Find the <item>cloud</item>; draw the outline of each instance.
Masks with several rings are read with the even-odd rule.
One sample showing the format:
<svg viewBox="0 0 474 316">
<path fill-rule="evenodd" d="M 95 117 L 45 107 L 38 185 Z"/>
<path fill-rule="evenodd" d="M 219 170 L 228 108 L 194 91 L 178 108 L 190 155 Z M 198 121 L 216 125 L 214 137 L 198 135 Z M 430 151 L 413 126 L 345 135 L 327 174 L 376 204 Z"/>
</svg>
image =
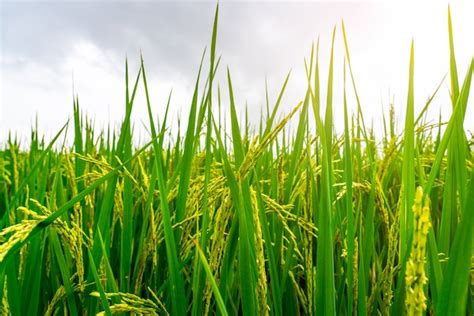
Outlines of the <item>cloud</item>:
<svg viewBox="0 0 474 316">
<path fill-rule="evenodd" d="M 180 114 L 185 122 L 202 51 L 210 42 L 215 3 L 211 2 L 147 2 L 139 1 L 117 2 L 105 1 L 41 2 L 6 2 L 2 4 L 1 23 L 2 30 L 1 49 L 1 131 L 5 135 L 7 130 L 28 131 L 37 111 L 48 133 L 54 133 L 71 113 L 72 76 L 83 107 L 100 125 L 120 119 L 123 112 L 124 58 L 129 57 L 132 78 L 138 68 L 139 52 L 143 51 L 150 84 L 153 104 L 158 114 L 162 113 L 169 91 L 173 88 L 173 118 Z M 237 105 L 241 112 L 247 103 L 254 121 L 258 120 L 261 105 L 265 102 L 264 88 L 267 77 L 272 102 L 276 97 L 286 74 L 291 68 L 292 74 L 282 110 L 286 112 L 303 97 L 306 86 L 303 61 L 309 54 L 312 43 L 320 36 L 320 50 L 322 87 L 326 87 L 326 78 L 333 25 L 337 25 L 335 52 L 335 107 L 341 109 L 343 45 L 340 30 L 340 19 L 344 18 L 351 48 L 351 55 L 359 91 L 367 118 L 380 125 L 382 101 L 386 109 L 394 95 L 397 112 L 403 116 L 406 96 L 410 38 L 415 37 L 416 57 L 415 84 L 418 109 L 449 69 L 446 18 L 446 4 L 442 2 L 432 4 L 428 13 L 423 5 L 401 4 L 354 3 L 286 2 L 222 2 L 220 6 L 218 37 L 218 53 L 222 58 L 218 78 L 225 101 L 227 96 L 225 69 L 228 65 L 232 74 Z M 473 5 L 456 3 L 453 7 L 456 46 L 458 53 L 459 73 L 463 76 L 474 51 L 474 45 L 467 30 L 474 30 L 474 22 L 467 13 Z M 445 85 L 434 107 L 450 108 L 448 90 Z M 146 117 L 141 93 L 135 117 L 138 127 Z M 352 95 L 351 108 L 355 105 Z"/>
</svg>

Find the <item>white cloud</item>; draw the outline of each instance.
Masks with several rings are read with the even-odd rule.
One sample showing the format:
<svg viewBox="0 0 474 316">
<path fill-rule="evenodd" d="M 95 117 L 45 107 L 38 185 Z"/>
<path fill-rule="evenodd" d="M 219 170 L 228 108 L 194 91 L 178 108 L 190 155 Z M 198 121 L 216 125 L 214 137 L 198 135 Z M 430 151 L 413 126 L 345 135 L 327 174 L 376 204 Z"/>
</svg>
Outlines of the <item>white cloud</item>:
<svg viewBox="0 0 474 316">
<path fill-rule="evenodd" d="M 138 68 L 139 50 L 143 48 L 154 113 L 162 114 L 169 91 L 173 88 L 172 117 L 180 116 L 185 124 L 202 49 L 210 43 L 213 4 L 135 4 L 124 2 L 107 5 L 94 5 L 89 2 L 58 6 L 40 4 L 42 10 L 28 11 L 28 3 L 16 10 L 13 4 L 2 26 L 9 30 L 2 41 L 1 84 L 0 140 L 4 138 L 8 130 L 15 130 L 27 137 L 36 112 L 39 117 L 40 129 L 51 136 L 72 113 L 72 72 L 76 91 L 79 95 L 82 109 L 95 119 L 98 126 L 119 121 L 124 113 L 124 57 L 128 52 L 130 64 L 130 81 L 134 80 Z M 286 73 L 292 68 L 292 75 L 282 109 L 286 113 L 304 96 L 305 82 L 303 58 L 308 57 L 311 44 L 320 34 L 321 42 L 320 52 L 322 84 L 325 91 L 332 27 L 337 24 L 335 52 L 335 120 L 342 124 L 339 115 L 342 105 L 342 71 L 343 49 L 340 23 L 341 17 L 345 20 L 354 72 L 367 121 L 373 120 L 375 127 L 381 128 L 381 103 L 387 110 L 389 101 L 394 97 L 396 109 L 403 119 L 407 92 L 410 39 L 415 39 L 415 97 L 418 111 L 449 68 L 446 2 L 434 2 L 369 3 L 314 3 L 294 4 L 282 2 L 260 3 L 221 2 L 218 35 L 218 53 L 222 55 L 219 77 L 223 99 L 227 105 L 227 82 L 224 70 L 228 64 L 232 73 L 237 106 L 242 110 L 247 101 L 254 121 L 258 121 L 259 108 L 264 102 L 264 80 L 267 75 L 272 100 L 275 100 Z M 474 3 L 465 1 L 452 4 L 456 53 L 459 76 L 463 78 L 474 51 L 472 39 Z M 440 108 L 449 115 L 449 84 L 444 84 L 430 112 L 436 119 Z M 140 86 L 134 116 L 138 130 L 147 119 L 143 90 Z M 467 116 L 474 117 L 472 95 Z M 474 130 L 474 120 L 466 120 L 466 127 Z M 24 29 L 21 21 L 31 21 L 31 25 Z M 354 100 L 351 96 L 350 109 L 355 110 Z"/>
</svg>

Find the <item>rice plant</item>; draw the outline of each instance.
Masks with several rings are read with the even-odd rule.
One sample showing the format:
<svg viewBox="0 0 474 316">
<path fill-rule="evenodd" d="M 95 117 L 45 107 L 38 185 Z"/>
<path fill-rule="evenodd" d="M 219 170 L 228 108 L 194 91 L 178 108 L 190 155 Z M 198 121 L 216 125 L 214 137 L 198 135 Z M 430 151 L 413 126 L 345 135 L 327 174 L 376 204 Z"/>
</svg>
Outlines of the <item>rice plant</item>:
<svg viewBox="0 0 474 316">
<path fill-rule="evenodd" d="M 330 56 L 326 101 L 321 98 L 319 42 L 306 61 L 307 91 L 288 114 L 280 115 L 280 106 L 289 77 L 285 79 L 275 104 L 268 104 L 257 127 L 239 120 L 231 74 L 227 69 L 227 101 L 214 81 L 221 60 L 217 58 L 218 8 L 212 32 L 210 51 L 201 61 L 184 135 L 168 127 L 169 101 L 164 115 L 158 123 L 149 94 L 144 60 L 133 78 L 125 62 L 125 116 L 118 130 L 95 131 L 75 96 L 72 117 L 48 144 L 33 129 L 27 149 L 12 136 L 0 151 L 0 291 L 2 315 L 91 315 L 95 314 L 234 315 L 472 315 L 474 311 L 474 201 L 473 142 L 463 129 L 466 113 L 474 65 L 473 59 L 463 78 L 457 70 L 450 15 L 448 10 L 450 64 L 449 79 L 453 115 L 434 124 L 424 120 L 437 89 L 419 114 L 414 111 L 415 44 L 411 45 L 404 131 L 398 132 L 395 127 L 395 108 L 384 119 L 384 131 L 374 131 L 365 125 L 363 99 L 358 97 L 356 76 L 351 67 L 349 43 L 343 23 L 333 33 L 341 32 L 345 50 L 343 104 L 333 104 L 333 47 Z M 148 142 L 139 148 L 134 141 L 132 110 L 141 106 L 148 110 Z M 342 135 L 334 132 L 334 112 L 343 113 L 344 129 Z M 348 92 L 355 94 L 357 113 L 348 113 Z M 139 105 L 134 99 L 139 90 L 144 91 L 147 103 Z M 71 147 L 65 140 L 67 130 L 75 135 Z M 209 69 L 204 69 L 204 58 L 209 58 Z M 297 128 L 289 130 L 290 120 Z"/>
</svg>

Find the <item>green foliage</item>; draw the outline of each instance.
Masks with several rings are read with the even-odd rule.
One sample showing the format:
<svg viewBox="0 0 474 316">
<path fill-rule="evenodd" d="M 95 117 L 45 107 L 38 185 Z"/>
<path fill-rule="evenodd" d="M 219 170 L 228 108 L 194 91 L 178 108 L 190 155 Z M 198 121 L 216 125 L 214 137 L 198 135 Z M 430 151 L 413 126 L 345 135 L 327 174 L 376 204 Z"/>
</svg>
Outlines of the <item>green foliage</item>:
<svg viewBox="0 0 474 316">
<path fill-rule="evenodd" d="M 383 134 L 365 127 L 362 102 L 357 91 L 343 22 L 341 34 L 344 45 L 343 105 L 333 104 L 334 84 L 336 27 L 333 32 L 325 102 L 321 100 L 319 40 L 306 65 L 307 87 L 304 97 L 287 115 L 278 115 L 290 74 L 286 77 L 273 105 L 268 94 L 257 131 L 246 121 L 239 121 L 239 101 L 229 68 L 226 79 L 228 100 L 214 80 L 220 59 L 216 58 L 218 12 L 216 8 L 207 72 L 202 58 L 184 135 L 168 126 L 169 96 L 164 117 L 158 123 L 152 110 L 143 58 L 133 86 L 129 85 L 128 62 L 125 67 L 125 118 L 116 134 L 110 128 L 96 136 L 86 116 L 81 112 L 77 96 L 73 101 L 74 145 L 58 145 L 70 124 L 66 124 L 47 145 L 39 140 L 36 129 L 26 150 L 12 137 L 0 152 L 0 288 L 1 314 L 140 314 L 349 315 L 406 314 L 406 303 L 426 298 L 426 307 L 409 309 L 431 315 L 464 315 L 473 313 L 474 147 L 463 129 L 474 66 L 472 60 L 464 78 L 458 77 L 450 15 L 448 13 L 450 82 L 453 111 L 448 121 L 427 125 L 424 118 L 440 84 L 418 114 L 415 109 L 415 48 L 411 46 L 405 124 L 401 134 L 396 130 L 393 108 L 385 119 Z M 135 107 L 144 106 L 148 110 L 150 140 L 144 147 L 135 148 L 131 116 Z M 344 130 L 340 136 L 334 132 L 335 113 L 343 113 Z M 348 109 L 351 92 L 355 97 L 357 111 L 352 118 Z M 421 195 L 414 215 L 415 190 L 418 186 L 424 201 L 421 213 Z M 144 90 L 146 105 L 136 104 L 135 95 Z M 296 122 L 296 132 L 290 132 L 289 121 Z M 418 284 L 416 293 L 405 283 Z M 29 304 L 23 304 L 20 297 L 30 297 Z M 417 271 L 427 279 L 416 280 Z M 353 89 L 345 87 L 347 78 Z"/>
</svg>

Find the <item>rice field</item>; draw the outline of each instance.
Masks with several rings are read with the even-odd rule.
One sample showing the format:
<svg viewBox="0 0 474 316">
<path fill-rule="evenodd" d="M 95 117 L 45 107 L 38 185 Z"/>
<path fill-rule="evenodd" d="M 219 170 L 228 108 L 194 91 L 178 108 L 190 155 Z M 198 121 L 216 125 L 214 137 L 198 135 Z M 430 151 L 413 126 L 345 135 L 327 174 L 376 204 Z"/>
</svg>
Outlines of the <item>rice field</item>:
<svg viewBox="0 0 474 316">
<path fill-rule="evenodd" d="M 384 131 L 373 131 L 364 123 L 363 104 L 357 93 L 357 74 L 352 72 L 349 43 L 343 24 L 338 29 L 345 46 L 344 104 L 333 104 L 333 51 L 328 73 L 320 71 L 318 43 L 306 60 L 307 92 L 288 114 L 279 110 L 288 79 L 283 84 L 275 104 L 267 104 L 257 127 L 238 119 L 230 71 L 221 91 L 215 84 L 215 72 L 222 71 L 216 53 L 218 14 L 217 9 L 209 50 L 203 58 L 209 61 L 209 70 L 201 66 L 183 134 L 170 128 L 167 114 L 157 121 L 149 95 L 144 61 L 137 73 L 130 74 L 126 63 L 125 116 L 119 129 L 94 130 L 76 97 L 73 102 L 72 117 L 49 143 L 33 128 L 27 148 L 12 136 L 0 151 L 0 289 L 1 315 L 208 315 L 474 315 L 474 139 L 463 129 L 466 113 L 474 65 L 472 59 L 468 69 L 457 69 L 451 22 L 448 11 L 450 66 L 446 81 L 451 89 L 452 115 L 435 123 L 425 120 L 436 91 L 419 113 L 414 110 L 414 44 L 410 53 L 404 128 L 396 132 L 394 108 L 383 120 Z M 144 146 L 135 146 L 131 113 L 135 107 L 147 106 L 149 138 Z M 337 135 L 334 130 L 334 114 L 344 115 L 344 131 Z M 355 93 L 358 111 L 349 114 L 346 93 Z M 138 91 L 146 93 L 146 105 L 133 102 Z M 66 130 L 75 137 L 72 146 L 66 142 Z M 322 75 L 328 80 L 327 88 L 320 85 Z"/>
</svg>

